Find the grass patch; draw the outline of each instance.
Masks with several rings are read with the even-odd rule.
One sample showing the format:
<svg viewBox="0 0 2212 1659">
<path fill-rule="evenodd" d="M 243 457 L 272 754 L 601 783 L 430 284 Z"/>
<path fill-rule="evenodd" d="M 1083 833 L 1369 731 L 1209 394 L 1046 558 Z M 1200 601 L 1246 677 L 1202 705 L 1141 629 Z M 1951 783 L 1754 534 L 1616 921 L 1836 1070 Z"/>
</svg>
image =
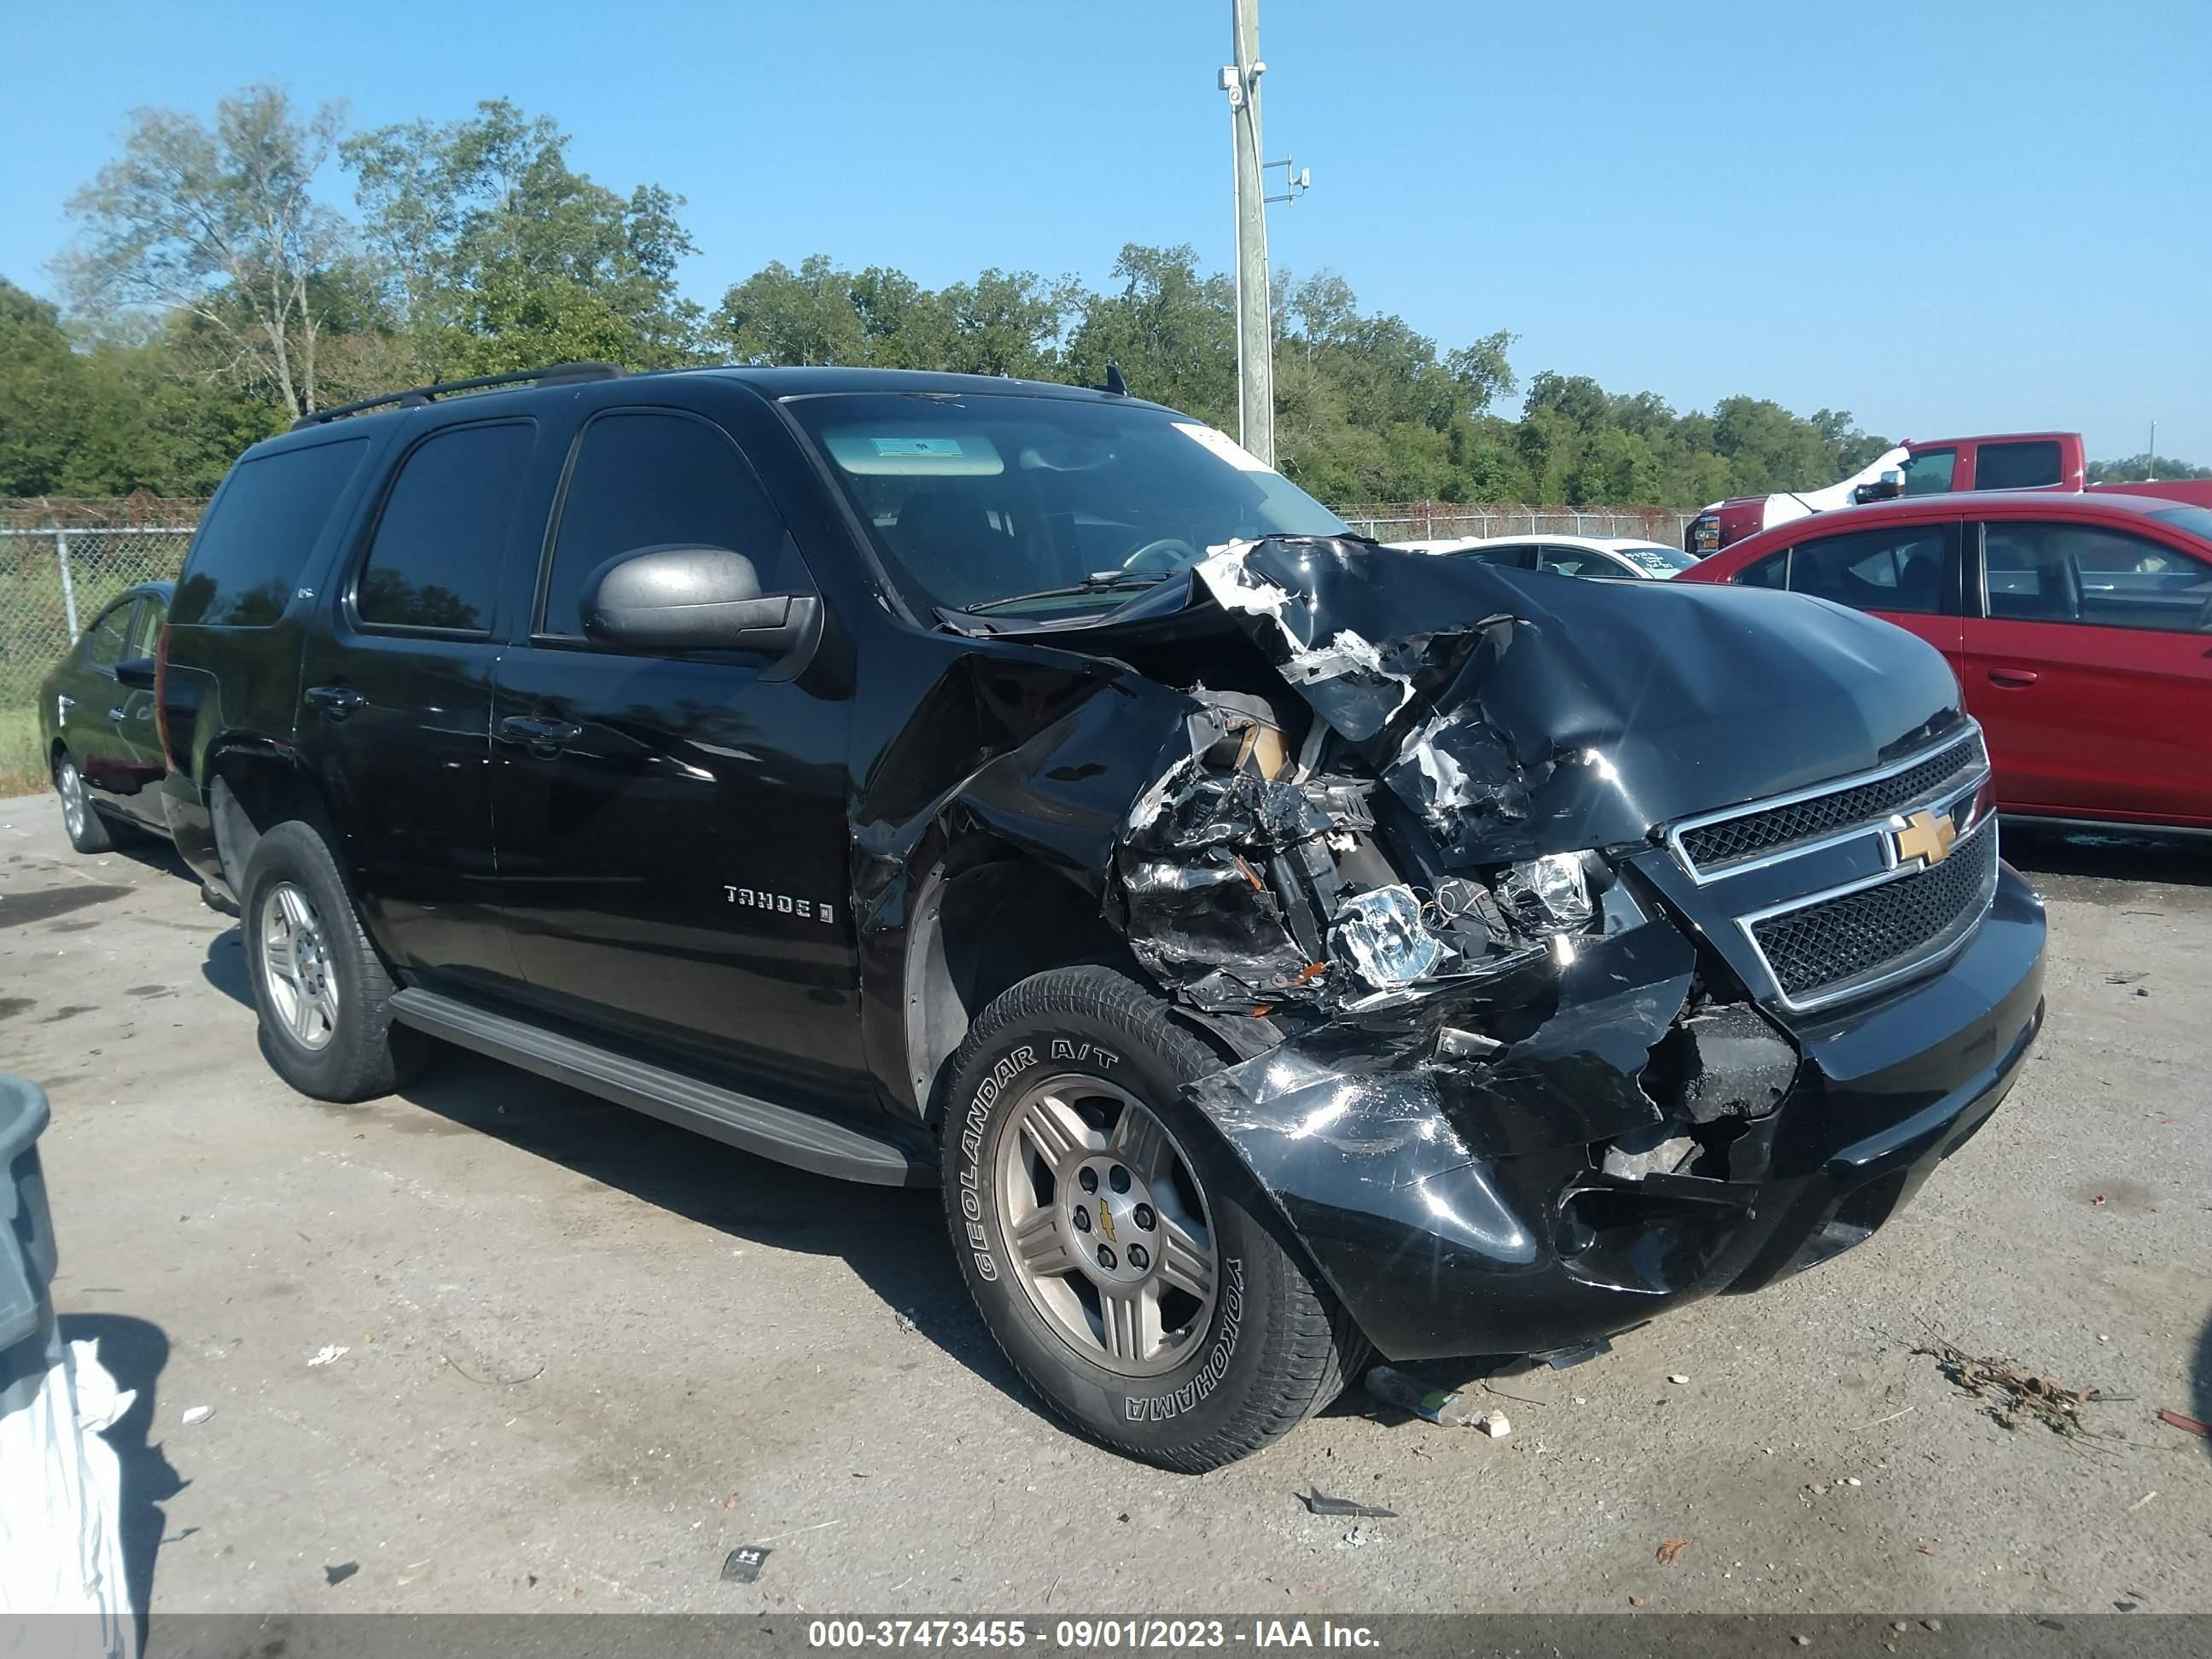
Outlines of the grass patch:
<svg viewBox="0 0 2212 1659">
<path fill-rule="evenodd" d="M 48 771 L 40 748 L 37 711 L 31 708 L 0 709 L 0 799 L 38 793 L 50 787 Z"/>
</svg>

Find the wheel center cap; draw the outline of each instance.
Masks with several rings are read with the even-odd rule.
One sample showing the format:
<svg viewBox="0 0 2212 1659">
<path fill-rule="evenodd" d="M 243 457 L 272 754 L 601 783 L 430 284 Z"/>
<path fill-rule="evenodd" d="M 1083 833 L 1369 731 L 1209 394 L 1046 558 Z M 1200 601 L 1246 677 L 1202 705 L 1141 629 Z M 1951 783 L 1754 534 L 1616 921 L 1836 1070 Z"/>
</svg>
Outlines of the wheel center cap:
<svg viewBox="0 0 2212 1659">
<path fill-rule="evenodd" d="M 1158 1269 L 1159 1256 L 1159 1218 L 1147 1185 L 1133 1170 L 1108 1154 L 1086 1158 L 1077 1167 L 1061 1198 L 1067 1227 L 1078 1259 L 1092 1279 L 1121 1287 L 1142 1283 Z"/>
</svg>

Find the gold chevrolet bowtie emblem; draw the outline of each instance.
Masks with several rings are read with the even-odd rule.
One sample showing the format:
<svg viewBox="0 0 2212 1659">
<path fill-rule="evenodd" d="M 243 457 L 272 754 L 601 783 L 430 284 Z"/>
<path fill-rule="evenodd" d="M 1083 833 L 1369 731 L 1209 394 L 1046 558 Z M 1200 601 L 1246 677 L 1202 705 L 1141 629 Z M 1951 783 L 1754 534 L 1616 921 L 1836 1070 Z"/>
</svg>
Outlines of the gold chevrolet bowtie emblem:
<svg viewBox="0 0 2212 1659">
<path fill-rule="evenodd" d="M 1109 1204 L 1102 1198 L 1097 1208 L 1098 1227 L 1104 1238 L 1109 1242 L 1114 1241 L 1115 1237 L 1115 1225 Z"/>
<path fill-rule="evenodd" d="M 1898 860 L 1902 863 L 1918 858 L 1930 866 L 1946 859 L 1956 838 L 1956 829 L 1952 815 L 1923 810 L 1913 813 L 1905 820 L 1905 827 L 1893 832 L 1893 842 Z"/>
</svg>

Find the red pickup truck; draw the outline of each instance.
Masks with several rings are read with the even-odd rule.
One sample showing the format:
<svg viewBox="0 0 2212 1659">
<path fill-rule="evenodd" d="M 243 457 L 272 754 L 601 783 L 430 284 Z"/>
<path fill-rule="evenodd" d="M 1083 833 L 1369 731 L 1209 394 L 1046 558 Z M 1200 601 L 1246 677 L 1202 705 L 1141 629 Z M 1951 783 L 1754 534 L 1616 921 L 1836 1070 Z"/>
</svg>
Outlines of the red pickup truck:
<svg viewBox="0 0 2212 1659">
<path fill-rule="evenodd" d="M 1822 511 L 1894 497 L 2002 489 L 2108 490 L 2212 506 L 2212 480 L 2087 484 L 2083 441 L 2078 433 L 2042 431 L 1907 441 L 1879 457 L 1860 473 L 1820 489 L 1734 498 L 1712 504 L 1691 521 L 1685 532 L 1685 550 L 1701 557 L 1779 525 Z"/>
</svg>

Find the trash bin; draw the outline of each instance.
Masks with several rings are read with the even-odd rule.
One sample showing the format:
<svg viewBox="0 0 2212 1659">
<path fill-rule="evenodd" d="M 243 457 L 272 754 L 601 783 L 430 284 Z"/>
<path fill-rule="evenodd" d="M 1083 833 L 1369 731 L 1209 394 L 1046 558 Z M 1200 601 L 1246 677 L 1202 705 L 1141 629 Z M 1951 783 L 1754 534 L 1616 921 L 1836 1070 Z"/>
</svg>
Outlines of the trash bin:
<svg viewBox="0 0 2212 1659">
<path fill-rule="evenodd" d="M 116 1453 L 99 1435 L 128 1412 L 134 1395 L 121 1392 L 97 1359 L 96 1343 L 63 1343 L 50 1295 L 58 1255 L 36 1143 L 51 1116 L 44 1091 L 23 1078 L 0 1073 L 0 1614 L 11 1621 L 0 1633 L 0 1654 L 15 1650 L 130 1658 L 136 1650 L 136 1626 L 119 1536 L 120 1466 Z"/>
</svg>

